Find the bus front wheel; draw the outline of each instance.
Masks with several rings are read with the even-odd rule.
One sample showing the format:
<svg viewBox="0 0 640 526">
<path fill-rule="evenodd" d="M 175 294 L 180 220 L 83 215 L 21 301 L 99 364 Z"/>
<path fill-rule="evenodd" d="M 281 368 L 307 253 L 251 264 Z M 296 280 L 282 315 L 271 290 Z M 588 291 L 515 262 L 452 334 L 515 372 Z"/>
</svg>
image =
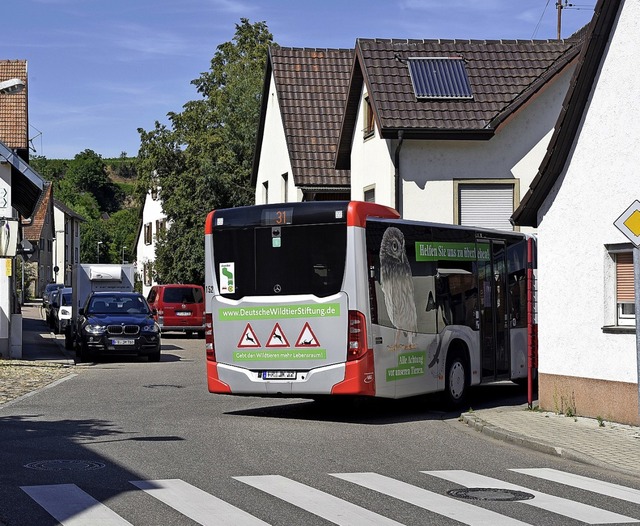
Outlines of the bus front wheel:
<svg viewBox="0 0 640 526">
<path fill-rule="evenodd" d="M 458 409 L 466 400 L 469 387 L 469 379 L 468 362 L 464 353 L 459 350 L 454 350 L 447 359 L 446 369 L 445 396 L 447 406 L 451 409 Z"/>
</svg>

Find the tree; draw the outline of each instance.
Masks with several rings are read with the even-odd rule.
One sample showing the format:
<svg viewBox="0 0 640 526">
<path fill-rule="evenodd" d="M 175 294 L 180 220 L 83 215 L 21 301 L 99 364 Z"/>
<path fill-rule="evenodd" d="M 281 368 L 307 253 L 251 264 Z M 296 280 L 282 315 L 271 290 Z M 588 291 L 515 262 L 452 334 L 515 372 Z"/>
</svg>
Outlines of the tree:
<svg viewBox="0 0 640 526">
<path fill-rule="evenodd" d="M 185 103 L 182 113 L 169 113 L 171 128 L 156 122 L 155 129 L 149 132 L 139 129 L 141 146 L 138 157 L 138 173 L 144 186 L 138 195 L 143 196 L 154 184 L 159 186 L 164 211 L 171 223 L 171 228 L 158 241 L 156 249 L 156 269 L 161 282 L 185 282 L 202 283 L 204 279 L 203 227 L 207 213 L 213 209 L 252 204 L 253 196 L 250 179 L 260 108 L 260 98 L 268 48 L 272 41 L 272 36 L 264 22 L 252 23 L 243 17 L 237 27 L 232 41 L 219 45 L 210 65 L 210 70 L 191 82 L 203 98 Z"/>
</svg>

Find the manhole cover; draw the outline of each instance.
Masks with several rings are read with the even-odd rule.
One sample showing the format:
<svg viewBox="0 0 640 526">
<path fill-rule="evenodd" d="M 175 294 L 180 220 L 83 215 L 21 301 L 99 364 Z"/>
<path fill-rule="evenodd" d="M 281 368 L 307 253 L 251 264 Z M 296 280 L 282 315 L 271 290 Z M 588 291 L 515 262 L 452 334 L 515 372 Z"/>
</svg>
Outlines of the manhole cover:
<svg viewBox="0 0 640 526">
<path fill-rule="evenodd" d="M 534 495 L 525 492 L 496 488 L 466 488 L 464 489 L 456 489 L 447 491 L 447 494 L 453 497 L 471 500 L 488 501 L 516 501 L 529 500 L 534 498 Z"/>
<path fill-rule="evenodd" d="M 47 471 L 85 471 L 101 469 L 106 466 L 104 463 L 95 461 L 77 460 L 49 460 L 45 461 L 37 461 L 26 464 L 24 467 L 31 469 Z"/>
</svg>

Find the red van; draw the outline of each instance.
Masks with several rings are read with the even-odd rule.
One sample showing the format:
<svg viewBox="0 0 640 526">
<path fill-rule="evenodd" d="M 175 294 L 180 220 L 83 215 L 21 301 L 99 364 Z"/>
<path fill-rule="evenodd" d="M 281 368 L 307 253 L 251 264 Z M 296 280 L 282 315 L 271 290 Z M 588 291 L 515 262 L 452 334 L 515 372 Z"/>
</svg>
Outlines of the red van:
<svg viewBox="0 0 640 526">
<path fill-rule="evenodd" d="M 204 337 L 205 324 L 204 319 L 204 290 L 202 286 L 190 284 L 167 284 L 153 286 L 147 297 L 147 301 L 152 309 L 156 310 L 155 318 L 162 332 L 168 332 L 175 331 L 184 332 L 188 335 L 195 333 L 200 337 Z"/>
</svg>

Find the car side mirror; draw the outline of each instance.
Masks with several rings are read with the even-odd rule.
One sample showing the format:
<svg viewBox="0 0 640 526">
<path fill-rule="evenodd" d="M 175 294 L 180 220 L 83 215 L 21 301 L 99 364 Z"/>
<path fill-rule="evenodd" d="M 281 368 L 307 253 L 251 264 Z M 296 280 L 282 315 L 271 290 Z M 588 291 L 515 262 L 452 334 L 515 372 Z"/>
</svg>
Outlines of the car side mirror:
<svg viewBox="0 0 640 526">
<path fill-rule="evenodd" d="M 157 316 L 157 314 L 158 312 L 156 308 L 152 308 L 151 311 L 151 312 L 153 316 Z"/>
<path fill-rule="evenodd" d="M 78 311 L 79 316 L 83 316 L 85 314 L 85 310 L 84 308 L 80 308 Z"/>
</svg>

